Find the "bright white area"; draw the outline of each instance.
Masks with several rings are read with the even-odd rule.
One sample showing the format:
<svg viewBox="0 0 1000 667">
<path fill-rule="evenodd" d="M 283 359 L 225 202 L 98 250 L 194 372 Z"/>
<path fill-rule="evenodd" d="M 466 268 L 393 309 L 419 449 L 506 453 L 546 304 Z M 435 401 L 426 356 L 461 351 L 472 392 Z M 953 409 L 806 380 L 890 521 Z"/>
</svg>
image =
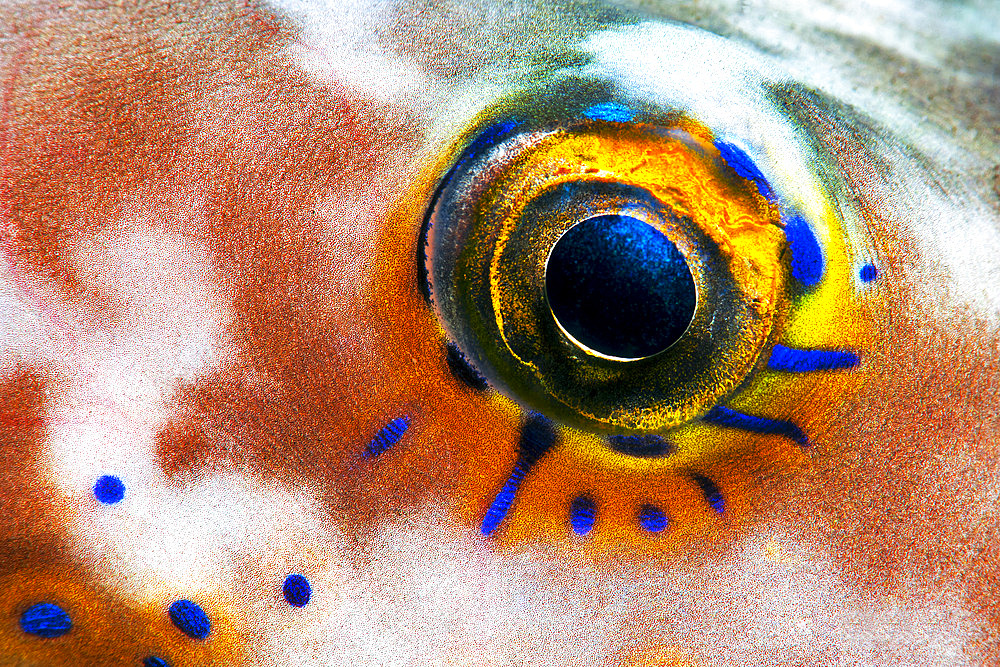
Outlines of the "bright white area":
<svg viewBox="0 0 1000 667">
<path fill-rule="evenodd" d="M 558 667 L 612 665 L 633 640 L 641 646 L 651 640 L 686 647 L 711 667 L 782 664 L 894 665 L 918 667 L 931 664 L 968 665 L 964 644 L 978 630 L 963 610 L 933 601 L 862 596 L 843 582 L 829 556 L 790 535 L 765 531 L 744 541 L 719 559 L 668 567 L 628 565 L 628 558 L 598 566 L 584 559 L 542 551 L 515 556 L 498 554 L 481 536 L 448 523 L 447 513 L 428 507 L 408 520 L 385 526 L 363 553 L 334 554 L 330 565 L 311 574 L 313 601 L 306 608 L 290 610 L 283 602 L 264 602 L 256 609 L 262 642 L 258 664 L 329 665 L 497 665 L 526 664 Z"/>
<path fill-rule="evenodd" d="M 427 75 L 417 63 L 387 49 L 381 41 L 378 28 L 391 20 L 393 10 L 399 3 L 394 0 L 271 0 L 269 4 L 290 17 L 301 29 L 300 40 L 290 48 L 291 54 L 304 70 L 316 76 L 318 80 L 355 90 L 365 96 L 421 109 L 439 99 L 442 91 L 436 80 Z"/>
</svg>

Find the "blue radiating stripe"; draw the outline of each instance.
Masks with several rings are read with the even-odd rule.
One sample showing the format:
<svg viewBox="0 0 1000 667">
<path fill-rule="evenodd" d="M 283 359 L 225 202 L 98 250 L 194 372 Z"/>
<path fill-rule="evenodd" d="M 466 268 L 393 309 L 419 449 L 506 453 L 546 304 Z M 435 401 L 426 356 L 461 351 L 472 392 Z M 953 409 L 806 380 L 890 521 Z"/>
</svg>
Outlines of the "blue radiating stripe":
<svg viewBox="0 0 1000 667">
<path fill-rule="evenodd" d="M 591 530 L 595 522 L 596 514 L 596 506 L 593 500 L 586 496 L 579 496 L 573 500 L 570 510 L 570 520 L 573 531 L 578 535 L 582 536 L 588 534 Z"/>
<path fill-rule="evenodd" d="M 510 476 L 488 509 L 482 523 L 481 529 L 482 535 L 490 535 L 497 529 L 506 516 L 513 502 L 519 486 L 533 465 L 555 444 L 556 436 L 555 428 L 551 421 L 539 414 L 531 414 L 526 420 L 521 429 L 518 458 Z"/>
<path fill-rule="evenodd" d="M 665 456 L 673 452 L 673 445 L 663 437 L 658 435 L 646 435 L 642 436 L 632 435 L 615 435 L 607 437 L 609 444 L 618 451 L 635 457 L 660 457 Z"/>
<path fill-rule="evenodd" d="M 773 434 L 787 437 L 801 446 L 809 445 L 808 439 L 802 430 L 792 422 L 744 414 L 722 406 L 715 406 L 703 417 L 704 421 L 723 427 L 734 428 L 760 434 Z"/>
<path fill-rule="evenodd" d="M 587 118 L 593 120 L 601 120 L 615 122 L 630 122 L 637 113 L 633 110 L 615 103 L 600 103 L 592 106 L 586 109 L 583 114 Z"/>
<path fill-rule="evenodd" d="M 714 144 L 727 164 L 740 176 L 755 183 L 760 194 L 771 201 L 775 200 L 774 192 L 763 174 L 746 153 L 734 145 L 720 141 L 715 141 Z"/>
<path fill-rule="evenodd" d="M 399 442 L 402 436 L 409 427 L 410 419 L 407 415 L 392 420 L 377 433 L 368 445 L 364 453 L 364 458 L 372 458 L 379 455 Z"/>
<path fill-rule="evenodd" d="M 785 219 L 785 235 L 792 252 L 791 268 L 793 277 L 803 285 L 807 287 L 812 286 L 819 282 L 824 272 L 824 262 L 821 248 L 816 237 L 807 221 L 800 214 L 794 214 Z"/>
<path fill-rule="evenodd" d="M 527 472 L 521 464 L 516 464 L 512 473 L 488 509 L 482 523 L 481 529 L 482 535 L 490 535 L 498 528 L 506 516 L 513 502 L 517 491 Z"/>
<path fill-rule="evenodd" d="M 794 349 L 781 345 L 775 345 L 767 364 L 769 369 L 783 371 L 799 373 L 803 372 L 835 370 L 852 368 L 858 364 L 861 358 L 855 353 L 847 351 L 809 350 Z"/>
<path fill-rule="evenodd" d="M 714 481 L 705 476 L 695 473 L 691 477 L 699 486 L 706 500 L 713 509 L 719 514 L 723 514 L 725 510 L 725 500 L 720 490 Z"/>
</svg>

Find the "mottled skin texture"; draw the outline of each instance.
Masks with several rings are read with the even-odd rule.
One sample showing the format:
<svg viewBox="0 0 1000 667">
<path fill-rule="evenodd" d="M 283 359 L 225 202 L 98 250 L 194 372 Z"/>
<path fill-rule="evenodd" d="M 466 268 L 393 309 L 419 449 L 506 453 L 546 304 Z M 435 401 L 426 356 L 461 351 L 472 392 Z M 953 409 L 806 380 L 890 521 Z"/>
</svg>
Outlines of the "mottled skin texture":
<svg viewBox="0 0 1000 667">
<path fill-rule="evenodd" d="M 249 3 L 10 5 L 0 10 L 0 287 L 0 665 L 135 664 L 159 654 L 174 664 L 637 665 L 990 665 L 1000 663 L 1000 420 L 1000 195 L 998 187 L 1000 56 L 985 27 L 999 20 L 986 4 L 870 8 L 814 3 L 794 11 L 752 2 L 639 2 L 635 5 L 481 2 L 285 8 Z M 727 463 L 748 474 L 738 517 L 660 546 L 602 543 L 601 549 L 515 531 L 489 539 L 478 534 L 482 513 L 515 460 L 519 417 L 509 404 L 476 394 L 449 374 L 436 324 L 416 288 L 416 238 L 426 202 L 452 146 L 513 73 L 573 64 L 576 45 L 595 31 L 638 22 L 635 13 L 691 23 L 772 55 L 802 83 L 788 107 L 833 158 L 880 258 L 886 313 L 864 371 L 868 381 L 814 437 L 813 453 L 772 467 L 758 463 L 779 441 L 753 441 L 763 454 Z M 16 622 L 27 603 L 57 600 L 73 617 L 74 631 L 51 641 L 23 635 Z M 209 641 L 191 641 L 169 623 L 165 608 L 183 596 L 200 602 L 214 623 Z M 403 412 L 414 418 L 405 440 L 376 466 L 359 455 L 377 429 Z M 301 611 L 286 606 L 279 588 L 287 572 L 309 575 L 315 599 Z M 126 501 L 110 509 L 93 500 L 93 479 L 109 471 L 126 479 Z M 563 483 L 558 456 L 531 494 Z M 681 509 L 697 499 L 662 491 Z M 906 166 L 885 167 L 908 150 Z"/>
</svg>

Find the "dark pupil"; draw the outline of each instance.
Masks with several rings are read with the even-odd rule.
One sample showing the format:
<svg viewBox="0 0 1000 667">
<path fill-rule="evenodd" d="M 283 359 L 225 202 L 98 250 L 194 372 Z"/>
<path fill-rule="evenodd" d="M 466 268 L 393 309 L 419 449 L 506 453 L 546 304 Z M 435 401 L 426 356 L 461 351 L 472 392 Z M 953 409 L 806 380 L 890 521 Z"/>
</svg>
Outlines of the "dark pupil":
<svg viewBox="0 0 1000 667">
<path fill-rule="evenodd" d="M 626 215 L 605 215 L 582 221 L 567 231 L 553 247 L 546 270 L 546 289 L 551 311 L 563 329 L 579 342 L 594 351 L 611 357 L 636 358 L 646 357 L 664 350 L 682 336 L 693 316 L 696 304 L 696 288 L 686 261 L 675 245 L 660 231 L 643 221 Z"/>
</svg>

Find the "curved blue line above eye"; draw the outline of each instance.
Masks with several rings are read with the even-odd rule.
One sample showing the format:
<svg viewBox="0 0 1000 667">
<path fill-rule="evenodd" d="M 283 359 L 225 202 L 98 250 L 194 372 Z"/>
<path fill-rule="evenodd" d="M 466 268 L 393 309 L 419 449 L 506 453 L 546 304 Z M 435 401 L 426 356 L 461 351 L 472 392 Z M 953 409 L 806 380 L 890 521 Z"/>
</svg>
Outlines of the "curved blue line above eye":
<svg viewBox="0 0 1000 667">
<path fill-rule="evenodd" d="M 433 211 L 443 191 L 454 176 L 467 162 L 475 157 L 485 149 L 496 144 L 521 123 L 515 119 L 510 119 L 493 124 L 484 129 L 462 152 L 458 158 L 439 183 L 432 196 L 421 228 L 418 246 L 418 274 L 417 279 L 419 291 L 428 304 L 431 300 L 431 288 L 430 277 L 427 271 L 427 243 L 431 222 L 430 212 Z"/>
<path fill-rule="evenodd" d="M 489 126 L 482 131 L 469 145 L 463 152 L 461 156 L 452 169 L 448 176 L 456 171 L 469 160 L 476 157 L 486 149 L 497 144 L 503 138 L 519 125 L 519 121 L 512 119 L 508 119 Z M 449 179 L 446 176 L 445 182 Z"/>
<path fill-rule="evenodd" d="M 817 350 L 804 350 L 791 348 L 781 345 L 775 345 L 767 364 L 768 369 L 774 370 L 800 373 L 804 372 L 838 370 L 852 368 L 858 365 L 860 358 L 856 353 L 847 351 Z"/>
<path fill-rule="evenodd" d="M 69 632 L 72 628 L 72 622 L 68 614 L 60 606 L 50 603 L 38 603 L 25 610 L 20 617 L 19 622 L 22 631 L 29 634 L 48 639 L 59 637 Z"/>
<path fill-rule="evenodd" d="M 596 104 L 586 109 L 582 115 L 591 120 L 599 120 L 624 123 L 632 121 L 637 113 L 633 110 L 618 104 L 617 103 L 604 103 Z"/>
<path fill-rule="evenodd" d="M 570 520 L 571 526 L 575 534 L 583 536 L 589 533 L 593 527 L 596 517 L 596 506 L 593 500 L 587 496 L 579 496 L 573 500 L 570 509 Z"/>
<path fill-rule="evenodd" d="M 702 419 L 707 422 L 718 426 L 743 430 L 754 433 L 768 435 L 779 435 L 789 438 L 801 446 L 806 446 L 810 443 L 804 432 L 795 424 L 789 421 L 779 420 L 745 414 L 722 406 L 715 406 Z"/>
<path fill-rule="evenodd" d="M 392 420 L 382 428 L 378 432 L 368 444 L 364 453 L 364 458 L 373 458 L 378 456 L 399 442 L 402 437 L 409 427 L 410 423 L 410 419 L 407 415 Z"/>
<path fill-rule="evenodd" d="M 793 278 L 806 287 L 810 287 L 816 284 L 821 280 L 824 270 L 824 263 L 822 250 L 814 233 L 807 221 L 797 213 L 785 218 L 785 235 L 792 253 L 791 269 Z"/>
<path fill-rule="evenodd" d="M 771 201 L 775 201 L 776 197 L 770 185 L 762 173 L 746 153 L 734 145 L 716 139 L 713 144 L 719 151 L 725 162 L 740 176 L 755 183 L 760 194 Z"/>
</svg>

